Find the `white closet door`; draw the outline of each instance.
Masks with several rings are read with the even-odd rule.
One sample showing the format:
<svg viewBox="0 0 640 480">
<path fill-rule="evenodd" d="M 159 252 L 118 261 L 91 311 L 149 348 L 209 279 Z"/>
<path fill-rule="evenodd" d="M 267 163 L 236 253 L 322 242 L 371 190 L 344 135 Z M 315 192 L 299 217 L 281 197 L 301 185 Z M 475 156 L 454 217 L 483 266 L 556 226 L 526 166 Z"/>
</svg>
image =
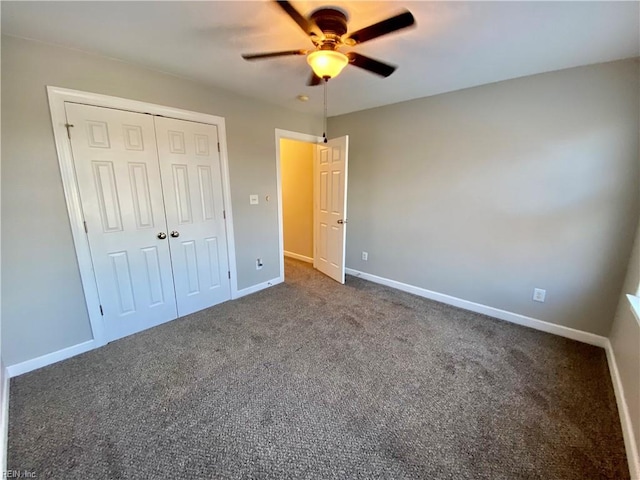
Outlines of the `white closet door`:
<svg viewBox="0 0 640 480">
<path fill-rule="evenodd" d="M 215 126 L 155 116 L 156 131 L 167 222 L 170 233 L 170 246 L 178 314 L 182 316 L 228 300 L 231 296 L 222 186 L 220 155 L 218 151 L 218 132 Z"/>
<path fill-rule="evenodd" d="M 176 318 L 177 314 L 169 248 L 153 120 L 152 116 L 99 107 L 65 103 L 67 121 L 71 125 L 71 142 L 75 168 L 98 290 L 108 342 Z"/>
</svg>

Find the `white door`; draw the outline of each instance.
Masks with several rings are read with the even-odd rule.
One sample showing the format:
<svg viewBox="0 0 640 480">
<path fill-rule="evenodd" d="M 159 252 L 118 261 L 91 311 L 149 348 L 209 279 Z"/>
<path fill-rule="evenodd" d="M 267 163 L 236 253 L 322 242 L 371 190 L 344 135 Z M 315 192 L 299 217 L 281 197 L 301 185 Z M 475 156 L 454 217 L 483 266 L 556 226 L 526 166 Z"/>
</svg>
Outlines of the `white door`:
<svg viewBox="0 0 640 480">
<path fill-rule="evenodd" d="M 315 217 L 316 253 L 314 257 L 314 266 L 320 271 L 344 285 L 345 279 L 345 257 L 347 210 L 347 177 L 348 155 L 348 135 L 330 140 L 325 144 L 318 144 L 316 153 L 315 186 Z"/>
<path fill-rule="evenodd" d="M 222 184 L 220 156 L 218 149 L 218 134 L 215 126 L 155 116 L 155 123 L 169 237 L 178 314 L 183 316 L 230 299 L 231 295 Z"/>
<path fill-rule="evenodd" d="M 67 121 L 71 126 L 71 143 L 76 174 L 103 316 L 107 342 L 162 323 L 177 318 L 171 263 L 154 129 L 153 116 L 85 105 L 65 103 Z"/>
</svg>

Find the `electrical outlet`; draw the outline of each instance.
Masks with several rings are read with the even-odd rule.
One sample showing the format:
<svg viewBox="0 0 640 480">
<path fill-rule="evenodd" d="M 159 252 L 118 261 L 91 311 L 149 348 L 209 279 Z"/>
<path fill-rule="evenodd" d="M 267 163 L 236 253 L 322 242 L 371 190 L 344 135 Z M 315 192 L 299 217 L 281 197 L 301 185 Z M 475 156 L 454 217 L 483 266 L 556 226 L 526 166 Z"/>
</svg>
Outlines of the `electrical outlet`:
<svg viewBox="0 0 640 480">
<path fill-rule="evenodd" d="M 364 251 L 362 253 L 362 260 L 364 261 L 368 261 L 368 252 Z"/>
<path fill-rule="evenodd" d="M 257 258 L 256 261 L 256 270 L 259 270 L 263 268 L 263 263 L 261 259 L 262 258 Z"/>
<path fill-rule="evenodd" d="M 538 288 L 534 288 L 533 300 L 537 302 L 545 303 L 546 294 L 546 290 Z"/>
</svg>

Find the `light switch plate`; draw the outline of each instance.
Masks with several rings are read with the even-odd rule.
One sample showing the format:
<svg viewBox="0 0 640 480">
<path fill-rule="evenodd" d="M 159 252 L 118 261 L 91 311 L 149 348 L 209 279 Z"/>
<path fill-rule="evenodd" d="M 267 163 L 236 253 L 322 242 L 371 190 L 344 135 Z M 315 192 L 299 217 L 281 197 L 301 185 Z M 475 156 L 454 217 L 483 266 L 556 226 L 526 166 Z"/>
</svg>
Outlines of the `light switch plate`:
<svg viewBox="0 0 640 480">
<path fill-rule="evenodd" d="M 250 196 L 250 205 L 255 205 L 259 204 L 259 197 L 257 194 L 253 194 L 251 195 Z"/>
</svg>

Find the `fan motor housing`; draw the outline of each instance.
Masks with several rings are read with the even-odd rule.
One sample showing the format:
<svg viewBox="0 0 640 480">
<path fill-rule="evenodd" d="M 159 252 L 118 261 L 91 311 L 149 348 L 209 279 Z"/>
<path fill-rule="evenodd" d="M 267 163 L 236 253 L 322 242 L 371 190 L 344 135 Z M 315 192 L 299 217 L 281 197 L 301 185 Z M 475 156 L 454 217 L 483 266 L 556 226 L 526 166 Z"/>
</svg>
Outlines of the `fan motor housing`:
<svg viewBox="0 0 640 480">
<path fill-rule="evenodd" d="M 314 21 L 319 28 L 325 33 L 330 33 L 339 36 L 346 34 L 347 30 L 347 22 L 348 18 L 345 12 L 334 8 L 322 8 L 312 12 L 310 19 Z"/>
</svg>

